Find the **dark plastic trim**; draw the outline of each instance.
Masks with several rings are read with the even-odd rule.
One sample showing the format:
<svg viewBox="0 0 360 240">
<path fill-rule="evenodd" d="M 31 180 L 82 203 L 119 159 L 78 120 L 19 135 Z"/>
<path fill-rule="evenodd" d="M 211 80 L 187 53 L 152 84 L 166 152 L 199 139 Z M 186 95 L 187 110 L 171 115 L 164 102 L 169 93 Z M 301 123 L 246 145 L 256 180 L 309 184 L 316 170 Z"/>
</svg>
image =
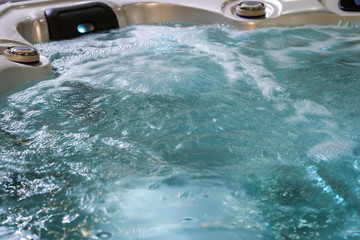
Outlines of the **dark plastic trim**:
<svg viewBox="0 0 360 240">
<path fill-rule="evenodd" d="M 344 11 L 348 11 L 359 12 L 360 10 L 360 0 L 339 0 L 339 8 Z"/>
<path fill-rule="evenodd" d="M 50 41 L 51 40 L 71 39 L 82 35 L 84 35 L 77 30 L 78 25 L 85 23 L 90 23 L 94 25 L 94 30 L 91 32 L 97 32 L 110 29 L 117 28 L 119 27 L 118 20 L 114 12 L 111 7 L 104 3 L 98 2 L 92 2 L 84 4 L 67 7 L 56 8 L 50 9 L 45 10 L 45 14 L 48 24 Z"/>
</svg>

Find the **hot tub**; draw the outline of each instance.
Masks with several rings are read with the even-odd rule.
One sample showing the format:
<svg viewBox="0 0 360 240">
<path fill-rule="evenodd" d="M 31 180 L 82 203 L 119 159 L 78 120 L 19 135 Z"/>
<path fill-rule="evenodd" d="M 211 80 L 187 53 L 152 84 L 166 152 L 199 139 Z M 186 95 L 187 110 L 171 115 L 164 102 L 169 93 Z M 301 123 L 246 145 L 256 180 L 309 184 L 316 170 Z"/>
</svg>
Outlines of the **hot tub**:
<svg viewBox="0 0 360 240">
<path fill-rule="evenodd" d="M 243 30 L 249 30 L 274 26 L 296 26 L 308 24 L 336 24 L 345 25 L 349 23 L 355 23 L 359 21 L 360 15 L 355 11 L 346 11 L 340 10 L 337 1 L 321 1 L 309 0 L 305 1 L 265 0 L 266 13 L 264 17 L 256 18 L 241 17 L 236 14 L 236 7 L 240 1 L 216 1 L 195 3 L 190 1 L 159 1 L 155 2 L 121 1 L 101 1 L 113 9 L 118 21 L 119 27 L 135 24 L 172 21 L 202 24 L 223 24 L 230 25 Z M 1 32 L 0 41 L 0 95 L 23 83 L 46 76 L 50 73 L 50 61 L 41 53 L 40 60 L 32 64 L 25 64 L 9 61 L 3 54 L 6 48 L 16 45 L 30 46 L 35 42 L 50 41 L 48 22 L 45 15 L 46 9 L 77 8 L 92 1 L 24 1 L 20 2 L 8 3 L 0 5 L 0 17 L 4 27 Z M 342 1 L 347 5 L 356 4 L 351 1 Z M 87 21 L 93 21 L 91 13 L 89 13 Z"/>
<path fill-rule="evenodd" d="M 291 239 L 358 239 L 360 230 L 360 112 L 358 108 L 360 32 L 356 1 L 289 1 L 213 1 L 202 4 L 189 1 L 156 2 L 110 1 L 24 1 L 0 5 L 0 19 L 2 26 L 0 41 L 0 197 L 0 239 Z"/>
</svg>

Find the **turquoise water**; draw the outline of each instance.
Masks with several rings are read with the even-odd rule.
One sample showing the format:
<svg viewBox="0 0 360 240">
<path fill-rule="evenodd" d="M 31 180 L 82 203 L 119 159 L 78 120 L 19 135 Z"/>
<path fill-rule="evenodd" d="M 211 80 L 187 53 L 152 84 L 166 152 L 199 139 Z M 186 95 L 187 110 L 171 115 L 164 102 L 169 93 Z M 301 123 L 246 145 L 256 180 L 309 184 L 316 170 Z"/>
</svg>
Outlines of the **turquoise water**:
<svg viewBox="0 0 360 240">
<path fill-rule="evenodd" d="M 35 46 L 52 59 L 54 71 L 50 77 L 23 86 L 0 98 L 0 239 L 262 239 L 360 239 L 360 111 L 359 103 L 360 81 L 360 29 L 355 26 L 300 27 L 263 29 L 249 32 L 240 31 L 224 26 L 194 26 L 174 24 L 158 25 L 139 25 L 60 42 L 40 43 Z"/>
</svg>

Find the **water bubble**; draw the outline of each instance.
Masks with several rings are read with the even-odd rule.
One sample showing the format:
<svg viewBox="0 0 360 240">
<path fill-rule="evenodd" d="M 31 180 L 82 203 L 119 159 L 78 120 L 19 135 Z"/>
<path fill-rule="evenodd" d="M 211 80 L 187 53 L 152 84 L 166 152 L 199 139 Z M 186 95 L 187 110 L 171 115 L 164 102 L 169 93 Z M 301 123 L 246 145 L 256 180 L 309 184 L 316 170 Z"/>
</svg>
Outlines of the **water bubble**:
<svg viewBox="0 0 360 240">
<path fill-rule="evenodd" d="M 183 192 L 178 192 L 177 197 L 177 198 L 182 199 L 186 199 L 190 197 L 190 192 L 186 191 L 181 191 Z"/>
<path fill-rule="evenodd" d="M 111 233 L 100 230 L 98 230 L 95 234 L 95 236 L 99 239 L 108 239 L 112 237 L 112 234 Z"/>
<path fill-rule="evenodd" d="M 75 214 L 73 215 L 68 215 L 64 216 L 62 222 L 63 224 L 70 223 L 76 219 L 79 215 L 80 214 Z"/>
<path fill-rule="evenodd" d="M 194 221 L 193 218 L 189 217 L 184 217 L 181 222 L 183 223 L 190 222 Z"/>
<path fill-rule="evenodd" d="M 316 209 L 311 207 L 303 206 L 299 209 L 302 211 L 306 213 L 313 214 L 313 215 L 317 215 L 319 214 L 319 210 Z"/>
<path fill-rule="evenodd" d="M 360 171 L 360 160 L 356 160 L 353 165 L 354 168 L 358 171 Z"/>
<path fill-rule="evenodd" d="M 201 193 L 200 196 L 202 198 L 209 198 L 209 196 L 207 194 L 203 193 Z"/>
</svg>

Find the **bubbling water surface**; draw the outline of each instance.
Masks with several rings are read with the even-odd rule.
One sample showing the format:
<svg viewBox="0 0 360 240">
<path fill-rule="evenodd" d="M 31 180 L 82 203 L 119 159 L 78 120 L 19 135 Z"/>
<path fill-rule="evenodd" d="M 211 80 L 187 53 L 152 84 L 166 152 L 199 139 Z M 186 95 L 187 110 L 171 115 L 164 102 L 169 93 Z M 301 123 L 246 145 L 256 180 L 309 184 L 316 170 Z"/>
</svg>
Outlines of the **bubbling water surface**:
<svg viewBox="0 0 360 240">
<path fill-rule="evenodd" d="M 298 239 L 356 239 L 360 237 L 360 113 L 359 108 L 360 30 L 355 26 L 315 26 L 263 29 L 250 32 L 239 31 L 225 26 L 195 26 L 170 24 L 132 26 L 61 42 L 40 43 L 35 45 L 52 60 L 54 71 L 50 77 L 22 86 L 0 99 L 0 239 Z"/>
</svg>

